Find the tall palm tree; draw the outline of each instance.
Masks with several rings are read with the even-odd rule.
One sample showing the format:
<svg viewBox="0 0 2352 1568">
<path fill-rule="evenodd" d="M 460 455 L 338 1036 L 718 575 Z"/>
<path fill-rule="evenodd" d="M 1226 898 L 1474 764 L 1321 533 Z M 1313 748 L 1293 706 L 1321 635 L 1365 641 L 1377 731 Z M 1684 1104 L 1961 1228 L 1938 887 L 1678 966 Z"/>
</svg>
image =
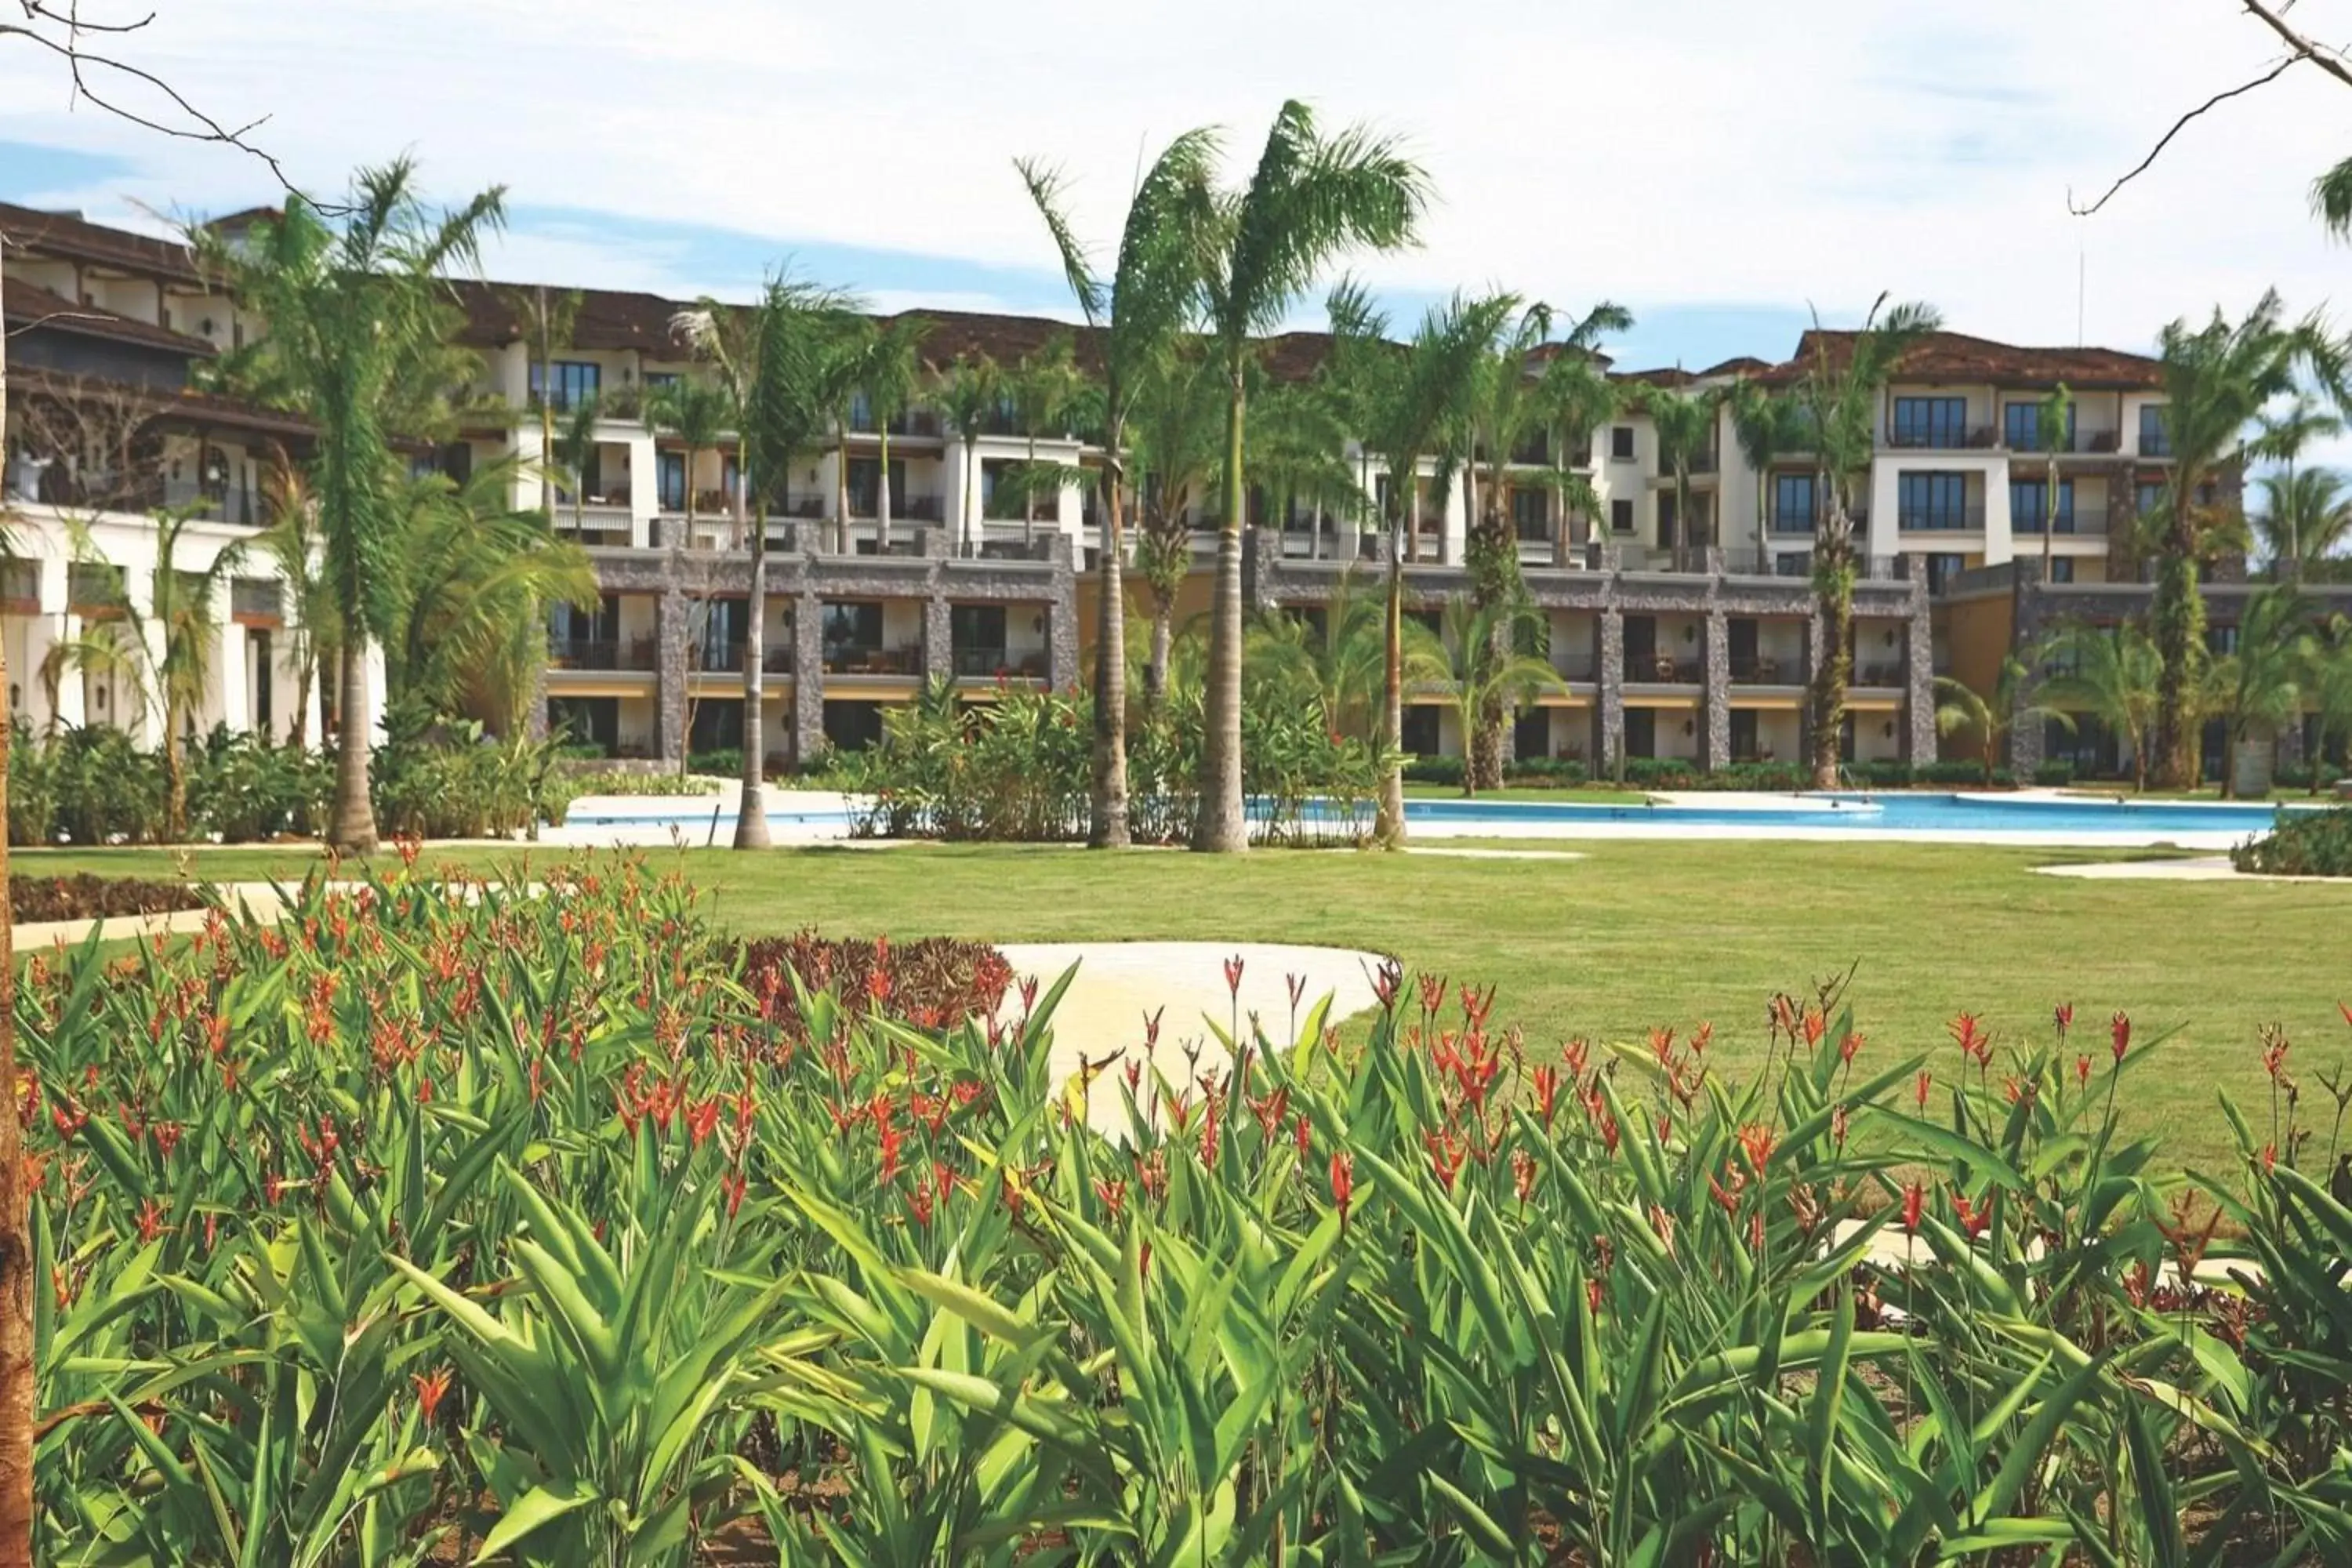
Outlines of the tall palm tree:
<svg viewBox="0 0 2352 1568">
<path fill-rule="evenodd" d="M 1481 605 L 1472 595 L 1455 595 L 1448 598 L 1443 618 L 1447 679 L 1463 735 L 1471 737 L 1491 715 L 1514 710 L 1542 691 L 1565 685 L 1547 658 L 1549 623 L 1522 594 L 1500 606 Z M 1464 768 L 1464 794 L 1474 796 L 1481 787 L 1500 787 L 1499 765 L 1489 777 L 1473 766 Z"/>
<path fill-rule="evenodd" d="M 878 328 L 864 369 L 863 392 L 879 441 L 877 490 L 877 552 L 887 555 L 890 545 L 892 499 L 889 476 L 891 425 L 908 410 L 922 370 L 920 345 L 934 323 L 927 317 L 903 314 Z"/>
<path fill-rule="evenodd" d="M 1888 308 L 1884 294 L 1873 305 L 1861 330 L 1833 339 L 1815 323 L 1811 355 L 1801 370 L 1795 394 L 1817 460 L 1817 509 L 1811 565 L 1818 614 L 1823 626 L 1823 651 L 1810 682 L 1811 735 L 1815 787 L 1835 789 L 1841 766 L 1845 700 L 1852 672 L 1853 595 L 1857 568 L 1853 534 L 1853 488 L 1857 475 L 1866 475 L 1875 448 L 1880 393 L 1905 353 L 1923 336 L 1940 328 L 1940 317 L 1931 306 L 1910 302 Z"/>
<path fill-rule="evenodd" d="M 1734 437 L 1748 468 L 1756 475 L 1754 549 L 1761 570 L 1769 555 L 1769 497 L 1773 463 L 1785 454 L 1798 451 L 1807 437 L 1801 408 L 1792 396 L 1744 378 L 1734 383 L 1727 396 Z"/>
<path fill-rule="evenodd" d="M 2151 739 L 2158 709 L 2161 661 L 2153 641 L 2136 624 L 2125 623 L 2110 627 L 2079 624 L 2061 628 L 2043 643 L 2042 657 L 2058 664 L 2058 671 L 2046 677 L 2039 694 L 2043 702 L 2074 713 L 2090 713 L 2131 749 L 2136 790 L 2145 790 L 2148 783 Z"/>
<path fill-rule="evenodd" d="M 2352 734 L 2352 617 L 2336 613 L 2312 636 L 2305 647 L 2305 667 L 2301 682 L 2312 713 L 2312 732 L 2306 760 L 2310 769 L 2309 791 L 2315 795 L 2319 789 L 2322 766 L 2331 742 L 2340 742 Z"/>
<path fill-rule="evenodd" d="M 2256 589 L 2245 601 L 2235 649 L 2214 665 L 2210 684 L 2213 711 L 2225 721 L 2229 751 L 2221 771 L 2223 798 L 2235 796 L 2237 749 L 2262 734 L 2274 738 L 2278 731 L 2301 720 L 2304 684 L 2310 668 L 2314 646 L 2310 606 L 2289 584 Z"/>
<path fill-rule="evenodd" d="M 1319 380 L 1273 383 L 1252 395 L 1255 414 L 1247 429 L 1244 460 L 1268 495 L 1271 511 L 1286 530 L 1297 502 L 1303 498 L 1311 510 L 1310 558 L 1319 557 L 1321 525 L 1328 502 L 1347 498 L 1356 489 L 1354 468 L 1346 456 L 1349 430 L 1326 384 Z"/>
<path fill-rule="evenodd" d="M 1705 546 L 1706 539 L 1693 537 L 1705 531 L 1695 528 L 1692 517 L 1692 467 L 1713 449 L 1722 394 L 1710 389 L 1693 393 L 1664 386 L 1646 386 L 1639 394 L 1637 406 L 1651 418 L 1659 449 L 1661 466 L 1672 478 L 1678 550 Z"/>
<path fill-rule="evenodd" d="M 2172 467 L 2156 539 L 2157 574 L 2150 615 L 2152 634 L 2162 666 L 2155 742 L 2155 778 L 2161 788 L 2186 788 L 2197 782 L 2197 730 L 2192 710 L 2206 618 L 2198 574 L 2215 532 L 2236 522 L 2235 509 L 2220 504 L 2208 493 L 2224 467 L 2236 459 L 2249 426 L 2264 407 L 2295 389 L 2299 372 L 2307 370 L 2331 389 L 2343 386 L 2340 353 L 2315 316 L 2289 326 L 2276 291 L 2268 291 L 2242 321 L 2232 324 L 2217 310 L 2208 324 L 2193 329 L 2185 318 L 2167 325 L 2160 337 L 2160 356 L 2166 401 L 2161 418 L 2171 448 Z"/>
<path fill-rule="evenodd" d="M 585 484 L 590 464 L 594 460 L 597 422 L 602 418 L 602 399 L 592 393 L 572 403 L 555 432 L 551 451 L 553 464 L 541 464 L 543 480 L 550 480 L 559 469 L 572 495 L 572 532 L 575 537 L 584 529 Z M 552 510 L 543 498 L 542 508 L 551 526 L 553 520 Z"/>
<path fill-rule="evenodd" d="M 1615 415 L 1622 402 L 1620 389 L 1609 378 L 1598 355 L 1562 353 L 1548 366 L 1539 392 L 1552 437 L 1553 484 L 1557 494 L 1555 561 L 1566 561 L 1572 545 L 1570 521 L 1575 515 L 1593 520 L 1601 510 L 1598 494 L 1588 477 L 1576 471 L 1590 461 L 1593 434 Z"/>
<path fill-rule="evenodd" d="M 864 366 L 852 364 L 844 346 L 861 342 L 855 299 L 780 272 L 768 279 L 758 305 L 747 315 L 705 301 L 674 319 L 679 333 L 712 363 L 734 403 L 741 492 L 751 511 L 743 671 L 743 769 L 733 847 L 751 850 L 769 847 L 770 835 L 764 804 L 764 732 L 767 523 L 770 504 L 780 503 L 794 458 L 821 441 L 840 385 Z"/>
<path fill-rule="evenodd" d="M 1023 507 L 1024 550 L 1034 546 L 1037 504 L 1041 497 L 1059 498 L 1063 486 L 1077 477 L 1065 465 L 1043 462 L 1039 457 L 1039 437 L 1067 426 L 1087 387 L 1087 376 L 1076 363 L 1072 338 L 1057 332 L 1040 351 L 1024 359 L 1008 378 L 1016 418 L 1026 445 L 1025 459 L 1000 481 L 1016 489 Z"/>
<path fill-rule="evenodd" d="M 1247 514 L 1247 488 L 1244 469 L 1247 365 L 1254 340 L 1272 331 L 1334 258 L 1351 248 L 1391 249 L 1409 242 L 1428 195 L 1425 175 L 1394 143 L 1358 128 L 1325 138 L 1306 105 L 1292 100 L 1280 109 L 1247 185 L 1221 203 L 1221 251 L 1209 274 L 1209 322 L 1225 379 L 1228 402 L 1223 504 L 1213 600 L 1201 797 L 1193 848 L 1213 852 L 1239 852 L 1248 845 L 1242 782 L 1242 534 Z"/>
<path fill-rule="evenodd" d="M 2036 405 L 2036 440 L 2044 458 L 2042 580 L 2046 583 L 2050 580 L 2055 531 L 2060 510 L 2061 486 L 2058 457 L 2070 445 L 2073 430 L 2073 398 L 2063 382 Z"/>
<path fill-rule="evenodd" d="M 1164 358 L 1200 310 L 1217 212 L 1211 181 L 1217 143 L 1213 132 L 1196 130 L 1177 137 L 1153 162 L 1130 197 L 1110 276 L 1099 275 L 1066 218 L 1061 176 L 1037 163 L 1024 160 L 1016 165 L 1055 244 L 1066 280 L 1094 335 L 1103 371 L 1101 411 L 1105 521 L 1097 557 L 1098 616 L 1095 676 L 1091 847 L 1123 847 L 1129 842 L 1127 782 L 1123 561 L 1126 447 L 1136 393 L 1150 368 Z"/>
<path fill-rule="evenodd" d="M 1315 616 L 1278 609 L 1258 618 L 1246 648 L 1246 680 L 1262 700 L 1318 705 L 1328 731 L 1377 744 L 1383 724 L 1383 685 L 1386 659 L 1384 607 L 1381 595 L 1361 585 L 1352 567 L 1343 571 Z M 1402 675 L 1407 684 L 1437 683 L 1448 679 L 1448 664 L 1436 635 L 1417 620 L 1403 623 Z"/>
<path fill-rule="evenodd" d="M 553 519 L 555 478 L 552 467 L 557 450 L 557 424 L 552 368 L 557 347 L 570 345 L 572 332 L 584 297 L 580 290 L 551 290 L 542 284 L 531 288 L 506 289 L 506 304 L 514 311 L 538 373 L 539 390 L 530 398 L 540 423 L 540 468 L 541 510 L 551 524 Z"/>
<path fill-rule="evenodd" d="M 290 600 L 288 634 L 288 659 L 294 672 L 295 690 L 289 740 L 296 751 L 307 750 L 312 691 L 322 663 L 339 666 L 334 655 L 341 643 L 332 584 L 326 574 L 318 525 L 318 511 L 302 466 L 293 462 L 282 447 L 272 446 L 262 468 L 265 526 L 257 542 L 272 562 Z"/>
<path fill-rule="evenodd" d="M 1130 421 L 1129 464 L 1139 515 L 1133 564 L 1151 600 L 1150 656 L 1144 669 L 1144 707 L 1156 711 L 1165 693 L 1176 601 L 1192 565 L 1193 528 L 1200 514 L 1207 510 L 1221 453 L 1220 437 L 1224 410 L 1222 380 L 1213 363 L 1187 344 L 1174 348 L 1149 368 L 1137 392 Z"/>
<path fill-rule="evenodd" d="M 1392 759 L 1401 759 L 1404 663 L 1402 562 L 1404 532 L 1418 526 L 1419 470 L 1425 456 L 1437 458 L 1441 481 L 1449 484 L 1466 450 L 1484 357 L 1520 302 L 1508 293 L 1474 299 L 1459 296 L 1427 311 L 1412 342 L 1401 348 L 1387 339 L 1387 321 L 1358 287 L 1349 283 L 1335 290 L 1329 301 L 1336 373 L 1350 388 L 1364 447 L 1382 459 L 1391 477 L 1387 498 L 1390 528 L 1384 627 L 1382 746 Z M 1392 762 L 1383 784 L 1375 833 L 1385 847 L 1399 847 L 1404 836 L 1401 762 Z"/>
<path fill-rule="evenodd" d="M 698 375 L 684 373 L 676 379 L 656 386 L 645 402 L 644 422 L 649 432 L 673 436 L 684 448 L 684 516 L 681 542 L 690 548 L 694 542 L 698 499 L 696 480 L 699 455 L 720 447 L 736 416 L 732 399 L 724 386 Z"/>
<path fill-rule="evenodd" d="M 446 274 L 478 265 L 480 237 L 503 222 L 503 192 L 493 187 L 454 210 L 430 215 L 415 192 L 411 162 L 359 170 L 337 226 L 306 197 L 289 195 L 281 219 L 252 225 L 234 248 L 207 230 L 194 240 L 197 251 L 234 294 L 270 323 L 252 362 L 254 388 L 264 396 L 308 414 L 319 431 L 310 479 L 319 508 L 321 544 L 342 637 L 337 765 L 327 840 L 341 850 L 371 853 L 378 842 L 368 783 L 370 722 L 362 659 L 367 639 L 386 635 L 397 577 L 394 433 L 425 436 L 431 410 L 446 405 L 456 313 Z"/>
<path fill-rule="evenodd" d="M 2274 574 L 2283 581 L 2328 575 L 2330 557 L 2352 537 L 2352 496 L 2341 473 L 2326 468 L 2306 468 L 2265 474 L 2257 482 L 2262 502 L 2248 519 Z"/>
<path fill-rule="evenodd" d="M 993 359 L 982 352 L 959 360 L 943 378 L 935 395 L 948 427 L 961 439 L 962 475 L 959 487 L 960 515 L 957 521 L 960 554 L 974 553 L 977 537 L 973 529 L 974 500 L 979 482 L 978 441 L 1002 404 L 1003 375 Z"/>
<path fill-rule="evenodd" d="M 2070 712 L 2044 702 L 2021 700 L 2031 674 L 2027 662 L 2013 653 L 2004 655 L 1990 694 L 1986 694 L 1954 678 L 1938 675 L 1934 682 L 1938 700 L 1935 719 L 1939 734 L 1969 733 L 1979 745 L 1985 785 L 1992 786 L 2006 739 L 2020 722 L 2055 721 L 2071 732 L 2075 722 Z"/>
</svg>

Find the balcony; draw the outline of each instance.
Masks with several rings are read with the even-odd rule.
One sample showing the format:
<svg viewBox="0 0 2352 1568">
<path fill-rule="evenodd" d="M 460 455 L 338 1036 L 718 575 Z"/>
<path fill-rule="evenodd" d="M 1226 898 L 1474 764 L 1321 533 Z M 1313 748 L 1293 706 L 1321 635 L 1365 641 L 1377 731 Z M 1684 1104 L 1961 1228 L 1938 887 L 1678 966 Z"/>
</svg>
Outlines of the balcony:
<svg viewBox="0 0 2352 1568">
<path fill-rule="evenodd" d="M 1729 679 L 1734 685 L 1796 685 L 1803 682 L 1801 661 L 1796 658 L 1784 659 L 1777 656 L 1759 653 L 1754 655 L 1733 655 L 1729 660 Z"/>
<path fill-rule="evenodd" d="M 1624 678 L 1631 684 L 1697 685 L 1704 680 L 1704 662 L 1696 657 L 1678 657 L 1654 653 L 1644 655 L 1629 652 L 1625 657 Z"/>
<path fill-rule="evenodd" d="M 1881 660 L 1857 663 L 1853 668 L 1852 684 L 1855 687 L 1880 689 L 1900 689 L 1906 685 L 1902 660 Z"/>
<path fill-rule="evenodd" d="M 274 628 L 283 625 L 283 584 L 276 578 L 248 578 L 240 576 L 233 579 L 231 585 L 231 618 L 235 623 L 251 627 Z"/>
<path fill-rule="evenodd" d="M 1891 448 L 1918 450 L 1989 450 L 1998 445 L 1998 431 L 1991 426 L 1966 426 L 1932 424 L 1927 426 L 1896 426 L 1889 429 L 1885 445 Z"/>
<path fill-rule="evenodd" d="M 1596 679 L 1597 660 L 1591 647 L 1566 648 L 1555 646 L 1551 651 L 1549 661 L 1553 668 L 1561 679 L 1571 681 L 1591 681 Z"/>
<path fill-rule="evenodd" d="M 1979 503 L 1956 508 L 1937 508 L 1898 512 L 1898 530 L 1904 533 L 1980 531 L 1985 528 L 1985 508 Z"/>
<path fill-rule="evenodd" d="M 836 644 L 824 649 L 823 670 L 827 675 L 863 676 L 911 676 L 919 673 L 922 665 L 919 647 L 907 646 L 892 648 L 856 644 Z"/>
<path fill-rule="evenodd" d="M 928 408 L 903 412 L 887 422 L 887 433 L 895 438 L 939 439 L 942 433 L 941 420 L 938 413 Z M 852 434 L 874 435 L 879 433 L 870 413 L 860 404 L 854 404 L 847 427 Z"/>
<path fill-rule="evenodd" d="M 952 650 L 953 673 L 960 679 L 1044 679 L 1047 676 L 1046 657 L 1043 651 L 1034 650 L 1016 655 L 1005 647 L 959 646 Z"/>
<path fill-rule="evenodd" d="M 551 637 L 548 645 L 551 668 L 566 670 L 649 673 L 656 669 L 657 661 L 654 638 L 646 637 L 633 638 Z"/>
</svg>

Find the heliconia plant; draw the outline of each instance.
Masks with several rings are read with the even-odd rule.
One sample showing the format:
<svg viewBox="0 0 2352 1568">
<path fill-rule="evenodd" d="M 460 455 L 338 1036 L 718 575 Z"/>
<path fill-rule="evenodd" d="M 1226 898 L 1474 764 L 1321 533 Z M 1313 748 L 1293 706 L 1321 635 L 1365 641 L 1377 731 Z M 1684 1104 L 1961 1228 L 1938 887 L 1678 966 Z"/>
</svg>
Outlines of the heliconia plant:
<svg viewBox="0 0 2352 1568">
<path fill-rule="evenodd" d="M 1706 1024 L 1623 1041 L 1531 1041 L 1493 992 L 1385 966 L 1368 1017 L 1339 1021 L 1296 983 L 1280 1031 L 1221 1005 L 1219 1017 L 1144 1017 L 1057 1079 L 1052 1022 L 1062 994 L 968 951 L 734 942 L 677 876 L 620 858 L 516 864 L 492 882 L 390 873 L 305 883 L 274 927 L 222 915 L 184 944 L 37 954 L 16 993 L 36 1199 L 40 1559 L 83 1564 L 677 1563 L 1059 1564 L 2297 1563 L 2352 1555 L 2351 1176 L 2336 1179 L 2348 1089 L 2314 1118 L 2284 1033 L 2255 1042 L 2273 1092 L 2266 1114 L 2231 1116 L 2242 1158 L 2190 1179 L 2118 1114 L 2167 1037 L 2124 1013 L 2008 1039 L 1971 1015 L 1901 1048 L 1869 1033 L 1840 986 L 1773 998 L 1736 1079 Z"/>
</svg>

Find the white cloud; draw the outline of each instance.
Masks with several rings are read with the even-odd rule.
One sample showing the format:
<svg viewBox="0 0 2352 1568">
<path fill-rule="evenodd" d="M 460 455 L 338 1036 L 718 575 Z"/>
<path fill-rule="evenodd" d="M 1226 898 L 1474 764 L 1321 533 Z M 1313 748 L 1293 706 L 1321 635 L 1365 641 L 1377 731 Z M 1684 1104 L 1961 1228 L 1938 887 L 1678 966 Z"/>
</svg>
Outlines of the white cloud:
<svg viewBox="0 0 2352 1568">
<path fill-rule="evenodd" d="M 505 181 L 518 201 L 743 229 L 787 243 L 838 242 L 1043 268 L 1051 259 L 1009 165 L 1019 152 L 1061 161 L 1076 179 L 1089 233 L 1103 237 L 1141 154 L 1191 123 L 1224 122 L 1238 167 L 1282 96 L 1307 96 L 1331 121 L 1367 117 L 1409 139 L 1440 192 L 1422 249 L 1365 268 L 1397 289 L 1501 283 L 1573 306 L 1604 296 L 1642 304 L 1803 304 L 1850 313 L 1883 289 L 1940 304 L 1955 326 L 2021 341 L 2073 342 L 2080 318 L 2091 340 L 2139 346 L 2171 315 L 2242 305 L 2273 281 L 2297 308 L 2321 303 L 2352 270 L 2305 213 L 2308 180 L 2352 146 L 2352 92 L 2305 69 L 2197 123 L 2099 218 L 2069 217 L 2065 196 L 2103 189 L 2187 106 L 2257 71 L 2275 52 L 2257 23 L 2210 0 L 1989 0 L 1950 15 L 1875 0 L 1502 0 L 1439 9 L 1399 0 L 1129 0 L 780 6 L 753 0 L 578 1 L 556 17 L 535 1 L 168 0 L 137 55 L 226 119 L 271 114 L 260 135 L 303 181 L 331 189 L 352 164 L 412 148 L 444 192 Z M 125 153 L 147 173 L 101 194 L 217 210 L 263 195 L 251 165 L 221 151 L 165 142 L 66 103 L 47 62 L 0 47 L 0 138 Z M 593 258 L 599 279 L 676 288 L 680 259 L 638 239 L 616 249 L 592 232 L 517 237 L 500 260 L 558 269 Z M 2311 0 L 2295 14 L 2305 26 L 2352 39 L 2352 0 Z"/>
</svg>

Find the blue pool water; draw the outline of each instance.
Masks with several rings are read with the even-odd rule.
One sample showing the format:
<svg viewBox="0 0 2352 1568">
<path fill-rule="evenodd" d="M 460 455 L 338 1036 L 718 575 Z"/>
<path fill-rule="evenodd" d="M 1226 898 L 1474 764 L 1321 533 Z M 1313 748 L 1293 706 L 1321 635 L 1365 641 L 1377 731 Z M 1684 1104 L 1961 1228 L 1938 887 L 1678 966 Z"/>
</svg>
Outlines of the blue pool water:
<svg viewBox="0 0 2352 1568">
<path fill-rule="evenodd" d="M 1934 831 L 1996 840 L 2011 836 L 2099 842 L 2235 841 L 2267 829 L 2283 807 L 2200 803 L 2026 799 L 1912 793 L 1791 796 L 1788 807 L 1689 805 L 1585 804 L 1417 798 L 1407 802 L 1407 821 L 1454 835 L 1480 833 L 1507 837 L 1520 830 L 1624 829 L 1647 832 L 1687 826 L 1716 831 L 1804 829 L 1829 835 Z M 640 807 L 572 813 L 567 825 L 584 827 L 677 828 L 689 835 L 712 826 L 713 810 L 649 797 Z M 845 829 L 848 818 L 843 808 L 772 808 L 771 824 L 816 831 Z M 723 836 L 733 816 L 730 811 L 716 826 Z"/>
</svg>

